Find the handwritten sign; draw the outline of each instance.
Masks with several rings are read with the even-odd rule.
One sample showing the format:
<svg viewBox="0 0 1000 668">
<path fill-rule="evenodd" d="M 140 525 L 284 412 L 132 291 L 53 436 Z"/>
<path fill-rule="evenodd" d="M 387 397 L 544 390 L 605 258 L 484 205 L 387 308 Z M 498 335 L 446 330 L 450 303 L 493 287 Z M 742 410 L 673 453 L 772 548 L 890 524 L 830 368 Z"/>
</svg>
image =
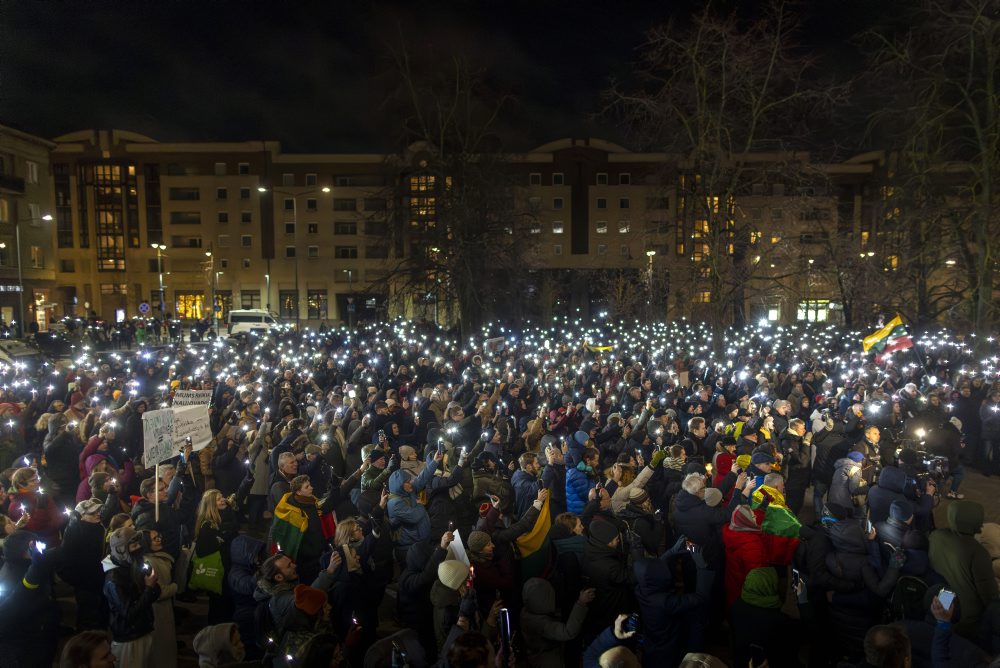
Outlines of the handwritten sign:
<svg viewBox="0 0 1000 668">
<path fill-rule="evenodd" d="M 212 397 L 212 390 L 176 390 L 173 396 L 172 405 L 174 407 L 204 405 L 208 405 Z"/>
<path fill-rule="evenodd" d="M 175 456 L 179 453 L 187 437 L 191 437 L 194 452 L 207 447 L 212 438 L 207 405 L 193 405 L 150 411 L 143 414 L 143 458 L 145 466 L 149 467 Z"/>
</svg>

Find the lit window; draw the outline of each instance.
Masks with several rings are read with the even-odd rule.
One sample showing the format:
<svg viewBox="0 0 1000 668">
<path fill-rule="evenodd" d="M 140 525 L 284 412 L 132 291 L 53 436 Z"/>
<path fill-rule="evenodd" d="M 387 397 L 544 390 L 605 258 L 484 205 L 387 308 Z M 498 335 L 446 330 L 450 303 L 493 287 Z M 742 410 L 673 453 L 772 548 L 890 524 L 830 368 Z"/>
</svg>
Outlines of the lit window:
<svg viewBox="0 0 1000 668">
<path fill-rule="evenodd" d="M 625 234 L 629 233 L 630 229 L 630 224 L 628 220 L 619 222 L 618 230 L 620 234 Z"/>
<path fill-rule="evenodd" d="M 562 234 L 564 231 L 564 225 L 562 221 L 554 221 L 552 224 L 553 234 Z"/>
<path fill-rule="evenodd" d="M 711 267 L 707 266 L 699 267 L 699 278 L 710 278 L 712 274 Z"/>
<path fill-rule="evenodd" d="M 762 232 L 758 230 L 750 231 L 750 244 L 757 244 L 761 240 L 762 236 Z"/>
<path fill-rule="evenodd" d="M 199 292 L 177 292 L 175 298 L 175 311 L 176 317 L 183 319 L 199 319 L 203 317 L 204 308 L 204 294 Z"/>
<path fill-rule="evenodd" d="M 886 269 L 889 271 L 896 271 L 899 266 L 899 255 L 889 255 L 886 259 Z"/>
<path fill-rule="evenodd" d="M 772 233 L 771 238 L 771 242 L 772 244 L 776 244 L 780 242 L 782 238 L 781 234 L 779 233 Z"/>
<path fill-rule="evenodd" d="M 596 234 L 606 234 L 608 231 L 608 225 L 607 221 L 597 221 L 596 226 Z"/>
<path fill-rule="evenodd" d="M 711 290 L 698 291 L 700 292 L 695 293 L 692 299 L 692 302 L 697 303 L 711 303 Z"/>
<path fill-rule="evenodd" d="M 429 192 L 434 190 L 436 183 L 436 177 L 432 175 L 421 175 L 417 176 L 411 176 L 409 179 L 409 183 L 411 192 Z"/>
</svg>

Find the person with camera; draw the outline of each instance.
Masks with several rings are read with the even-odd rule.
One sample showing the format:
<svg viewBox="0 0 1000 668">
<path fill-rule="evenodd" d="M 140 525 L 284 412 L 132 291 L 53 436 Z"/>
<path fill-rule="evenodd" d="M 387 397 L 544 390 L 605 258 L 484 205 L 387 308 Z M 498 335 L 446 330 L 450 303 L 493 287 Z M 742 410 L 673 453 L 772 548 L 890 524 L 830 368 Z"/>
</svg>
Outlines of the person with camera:
<svg viewBox="0 0 1000 668">
<path fill-rule="evenodd" d="M 786 476 L 785 487 L 787 505 L 792 512 L 797 515 L 801 512 L 810 478 L 811 470 L 811 449 L 812 433 L 806 431 L 806 425 L 804 421 L 798 418 L 794 418 L 789 421 L 788 429 L 780 436 L 780 449 L 783 454 L 784 472 Z"/>
<path fill-rule="evenodd" d="M 962 437 L 962 423 L 957 417 L 952 417 L 946 422 L 936 427 L 928 432 L 925 441 L 928 452 L 948 459 L 948 469 L 951 479 L 950 488 L 946 496 L 949 499 L 957 500 L 964 499 L 964 495 L 958 491 L 965 474 L 960 458 L 965 447 Z"/>
</svg>

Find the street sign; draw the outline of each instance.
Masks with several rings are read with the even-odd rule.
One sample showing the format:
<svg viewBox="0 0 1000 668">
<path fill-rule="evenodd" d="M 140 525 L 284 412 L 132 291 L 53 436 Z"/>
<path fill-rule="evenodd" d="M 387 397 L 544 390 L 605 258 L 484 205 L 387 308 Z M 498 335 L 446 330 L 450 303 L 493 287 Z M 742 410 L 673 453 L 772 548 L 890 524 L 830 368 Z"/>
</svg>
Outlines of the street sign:
<svg viewBox="0 0 1000 668">
<path fill-rule="evenodd" d="M 356 308 L 354 304 L 352 303 L 350 304 L 348 304 L 347 310 L 352 313 L 355 312 Z"/>
<path fill-rule="evenodd" d="M 144 315 L 148 313 L 150 311 L 150 307 L 148 303 L 147 302 L 143 302 L 139 304 L 138 309 L 140 313 Z"/>
</svg>

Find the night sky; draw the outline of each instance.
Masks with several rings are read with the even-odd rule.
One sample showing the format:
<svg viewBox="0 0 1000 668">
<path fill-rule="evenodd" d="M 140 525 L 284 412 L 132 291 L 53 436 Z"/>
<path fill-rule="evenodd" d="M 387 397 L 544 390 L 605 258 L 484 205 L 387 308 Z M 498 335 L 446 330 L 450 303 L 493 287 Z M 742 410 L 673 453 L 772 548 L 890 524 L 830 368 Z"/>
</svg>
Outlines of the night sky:
<svg viewBox="0 0 1000 668">
<path fill-rule="evenodd" d="M 512 149 L 525 149 L 564 136 L 597 136 L 619 141 L 621 134 L 609 121 L 593 117 L 610 77 L 626 78 L 645 30 L 672 18 L 681 22 L 702 4 L 694 1 L 602 2 L 550 2 L 538 0 L 448 2 L 173 2 L 52 2 L 0 0 L 0 123 L 47 137 L 85 128 L 119 128 L 140 132 L 164 141 L 276 139 L 290 152 L 341 152 L 393 150 L 399 138 L 398 123 L 383 103 L 395 80 L 388 48 L 399 43 L 401 31 L 414 50 L 433 49 L 435 53 L 459 52 L 486 66 L 490 88 L 515 96 L 498 129 Z M 803 44 L 829 68 L 856 68 L 859 56 L 848 41 L 852 34 L 874 19 L 870 2 L 805 2 Z M 753 11 L 752 3 L 738 3 L 743 11 Z"/>
</svg>

